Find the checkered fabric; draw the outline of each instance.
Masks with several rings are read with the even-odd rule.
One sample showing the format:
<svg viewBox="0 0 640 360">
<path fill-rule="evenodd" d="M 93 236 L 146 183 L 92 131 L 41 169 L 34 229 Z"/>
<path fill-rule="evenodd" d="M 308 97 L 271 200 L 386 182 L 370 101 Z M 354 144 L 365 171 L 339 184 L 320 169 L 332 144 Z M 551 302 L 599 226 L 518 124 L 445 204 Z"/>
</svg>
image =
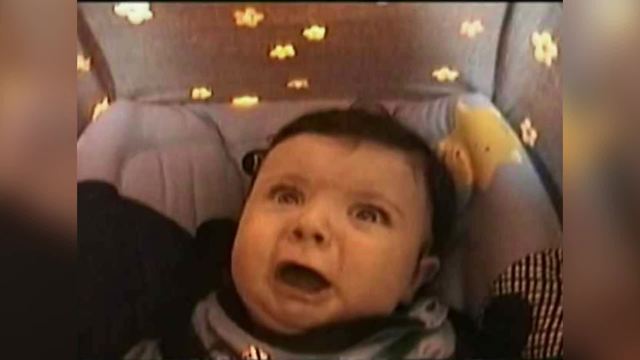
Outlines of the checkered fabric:
<svg viewBox="0 0 640 360">
<path fill-rule="evenodd" d="M 523 359 L 538 359 L 557 358 L 563 356 L 563 318 L 562 295 L 562 248 L 547 250 L 529 255 L 513 264 L 497 278 L 493 285 L 493 296 L 516 294 L 527 300 L 533 306 L 533 319 L 532 330 L 528 338 L 527 344 L 522 354 Z"/>
</svg>

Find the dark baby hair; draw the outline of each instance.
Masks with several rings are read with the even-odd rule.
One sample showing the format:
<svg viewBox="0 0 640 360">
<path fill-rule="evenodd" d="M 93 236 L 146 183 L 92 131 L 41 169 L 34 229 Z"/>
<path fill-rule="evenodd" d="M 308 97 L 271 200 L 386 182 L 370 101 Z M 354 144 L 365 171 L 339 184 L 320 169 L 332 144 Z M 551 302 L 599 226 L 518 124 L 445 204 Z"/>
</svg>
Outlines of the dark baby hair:
<svg viewBox="0 0 640 360">
<path fill-rule="evenodd" d="M 440 255 L 444 248 L 451 233 L 455 217 L 456 206 L 455 189 L 449 173 L 432 151 L 418 135 L 409 129 L 388 113 L 379 111 L 373 112 L 355 108 L 345 109 L 337 109 L 325 110 L 309 113 L 301 116 L 281 128 L 274 136 L 266 153 L 287 139 L 302 134 L 313 134 L 344 138 L 349 140 L 362 141 L 367 141 L 405 152 L 410 155 L 419 154 L 422 158 L 425 186 L 432 202 L 432 233 L 433 237 L 430 254 Z M 257 176 L 257 170 L 254 176 L 254 181 Z"/>
</svg>

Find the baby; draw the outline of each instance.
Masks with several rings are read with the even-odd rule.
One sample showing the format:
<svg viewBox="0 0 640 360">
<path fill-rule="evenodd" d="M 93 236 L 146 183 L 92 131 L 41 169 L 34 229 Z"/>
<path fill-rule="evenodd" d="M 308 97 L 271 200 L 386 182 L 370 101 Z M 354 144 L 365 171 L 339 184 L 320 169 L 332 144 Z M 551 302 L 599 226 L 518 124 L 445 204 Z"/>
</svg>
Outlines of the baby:
<svg viewBox="0 0 640 360">
<path fill-rule="evenodd" d="M 302 116 L 280 130 L 275 136 L 255 176 L 238 225 L 231 255 L 231 287 L 213 292 L 196 306 L 192 319 L 190 340 L 181 341 L 179 355 L 215 358 L 279 359 L 330 358 L 451 358 L 455 351 L 455 336 L 447 315 L 447 309 L 425 291 L 439 270 L 439 254 L 450 230 L 453 217 L 454 191 L 449 175 L 421 139 L 389 115 L 350 109 L 321 111 Z M 128 358 L 168 356 L 162 344 L 142 342 L 128 353 Z"/>
</svg>

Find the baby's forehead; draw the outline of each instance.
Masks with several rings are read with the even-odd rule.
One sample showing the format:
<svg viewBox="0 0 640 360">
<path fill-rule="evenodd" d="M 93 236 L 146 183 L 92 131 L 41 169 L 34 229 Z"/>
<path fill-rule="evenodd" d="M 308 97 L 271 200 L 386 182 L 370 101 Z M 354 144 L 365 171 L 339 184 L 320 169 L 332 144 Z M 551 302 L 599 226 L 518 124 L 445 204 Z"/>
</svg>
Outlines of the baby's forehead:
<svg viewBox="0 0 640 360">
<path fill-rule="evenodd" d="M 416 197 L 416 192 L 421 192 L 418 188 L 424 189 L 423 167 L 420 157 L 409 152 L 374 142 L 325 136 L 304 134 L 288 139 L 272 149 L 265 160 L 260 171 L 263 179 L 270 180 L 281 178 L 295 179 L 308 185 L 319 185 L 330 183 L 348 191 L 361 191 L 372 190 L 388 192 L 400 201 Z"/>
<path fill-rule="evenodd" d="M 351 154 L 358 152 L 358 161 L 353 162 L 354 171 L 362 167 L 367 167 L 374 164 L 380 166 L 379 170 L 382 172 L 401 169 L 402 172 L 410 172 L 414 181 L 422 186 L 426 175 L 427 163 L 424 155 L 414 150 L 408 150 L 397 144 L 389 144 L 367 139 L 342 137 L 332 137 L 335 141 L 332 146 L 341 147 Z M 394 183 L 399 183 L 399 180 Z"/>
<path fill-rule="evenodd" d="M 395 177 L 410 179 L 407 175 L 411 174 L 411 179 L 422 186 L 425 180 L 426 172 L 426 162 L 425 155 L 413 150 L 404 149 L 400 147 L 367 139 L 342 136 L 338 136 L 310 134 L 300 134 L 286 140 L 272 148 L 270 153 L 276 153 L 279 160 L 284 160 L 284 164 L 291 168 L 297 168 L 303 172 L 310 164 L 305 154 L 312 153 L 317 161 L 324 159 L 333 164 L 345 159 L 354 173 L 363 168 L 369 168 L 373 166 L 382 166 L 377 170 L 384 172 L 395 170 Z M 290 161 L 292 158 L 300 158 L 304 158 L 302 162 Z M 281 167 L 283 162 L 278 161 L 275 165 Z"/>
<path fill-rule="evenodd" d="M 290 148 L 303 147 L 330 148 L 337 151 L 350 152 L 354 152 L 364 147 L 368 152 L 375 153 L 392 153 L 401 158 L 415 160 L 422 156 L 417 151 L 404 148 L 403 144 L 393 144 L 389 142 L 348 135 L 311 133 L 301 133 L 283 140 L 271 148 L 270 152 L 274 152 L 275 150 L 284 146 Z"/>
</svg>

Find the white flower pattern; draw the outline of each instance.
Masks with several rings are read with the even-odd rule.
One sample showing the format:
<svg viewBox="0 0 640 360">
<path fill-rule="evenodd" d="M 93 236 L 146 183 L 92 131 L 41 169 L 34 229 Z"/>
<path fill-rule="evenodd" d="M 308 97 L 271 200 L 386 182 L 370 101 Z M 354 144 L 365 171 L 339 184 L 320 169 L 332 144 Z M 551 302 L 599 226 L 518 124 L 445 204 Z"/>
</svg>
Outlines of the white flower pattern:
<svg viewBox="0 0 640 360">
<path fill-rule="evenodd" d="M 153 13 L 150 6 L 150 2 L 119 2 L 114 7 L 114 12 L 119 16 L 127 19 L 131 24 L 138 25 L 150 20 L 153 18 Z"/>
</svg>

